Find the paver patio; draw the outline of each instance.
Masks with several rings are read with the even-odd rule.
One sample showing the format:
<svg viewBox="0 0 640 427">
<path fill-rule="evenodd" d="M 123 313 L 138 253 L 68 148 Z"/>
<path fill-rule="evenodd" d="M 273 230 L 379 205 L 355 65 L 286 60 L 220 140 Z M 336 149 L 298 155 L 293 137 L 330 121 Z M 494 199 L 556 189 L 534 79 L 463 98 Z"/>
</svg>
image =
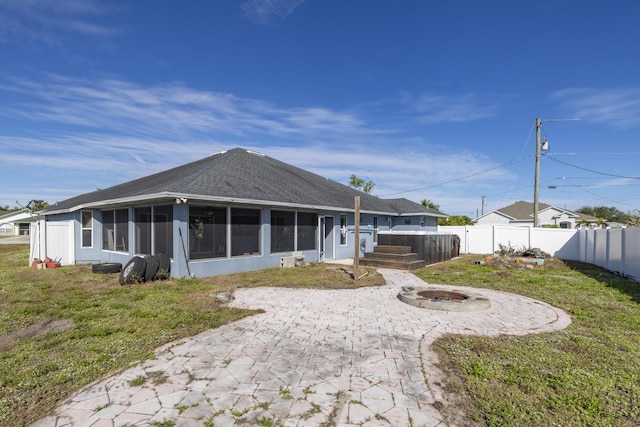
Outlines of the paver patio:
<svg viewBox="0 0 640 427">
<path fill-rule="evenodd" d="M 430 349 L 432 342 L 444 333 L 489 335 L 538 333 L 567 328 L 571 318 L 561 310 L 530 298 L 494 291 L 473 289 L 491 299 L 492 307 L 486 311 L 471 313 L 454 313 L 417 308 L 398 301 L 397 294 L 403 286 L 428 286 L 410 272 L 380 269 L 387 282 L 385 286 L 347 290 L 320 290 L 273 288 L 238 289 L 232 305 L 244 308 L 262 308 L 265 312 L 156 349 L 156 358 L 81 391 L 47 417 L 33 424 L 38 427 L 151 425 L 155 422 L 174 420 L 176 426 L 278 425 L 296 427 L 325 425 L 346 426 L 447 426 L 456 424 L 438 409 L 447 404 L 447 397 L 439 387 L 443 374 L 437 367 L 437 357 Z M 144 384 L 134 387 L 129 382 L 141 376 L 148 378 Z M 465 287 L 429 285 L 436 288 L 465 290 Z"/>
</svg>

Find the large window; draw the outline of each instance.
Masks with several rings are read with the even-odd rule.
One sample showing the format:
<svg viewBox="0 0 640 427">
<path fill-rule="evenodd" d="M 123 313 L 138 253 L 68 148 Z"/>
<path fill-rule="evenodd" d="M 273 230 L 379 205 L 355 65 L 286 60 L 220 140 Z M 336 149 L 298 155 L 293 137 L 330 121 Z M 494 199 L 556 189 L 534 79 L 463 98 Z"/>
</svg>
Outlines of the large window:
<svg viewBox="0 0 640 427">
<path fill-rule="evenodd" d="M 134 209 L 136 253 L 141 254 L 165 254 L 173 258 L 173 208 L 170 204 L 164 206 L 142 207 Z"/>
<path fill-rule="evenodd" d="M 103 249 L 112 251 L 127 252 L 128 250 L 128 209 L 118 209 L 116 210 L 110 210 L 102 211 L 103 233 Z"/>
<path fill-rule="evenodd" d="M 255 209 L 231 208 L 231 255 L 236 256 L 260 254 L 260 239 L 261 217 L 261 210 Z"/>
<path fill-rule="evenodd" d="M 93 216 L 92 211 L 86 211 L 82 210 L 81 213 L 81 240 L 82 238 L 81 246 L 84 248 L 89 248 L 93 246 L 92 242 L 93 220 Z"/>
<path fill-rule="evenodd" d="M 190 259 L 200 259 L 209 258 L 226 257 L 227 241 L 227 207 L 221 207 L 190 206 L 189 213 L 189 255 Z"/>
<path fill-rule="evenodd" d="M 317 234 L 318 222 L 317 213 L 297 212 L 297 251 L 308 250 L 315 250 L 317 247 Z"/>
<path fill-rule="evenodd" d="M 271 211 L 271 253 L 294 251 L 295 237 L 294 231 L 295 229 L 295 212 L 285 211 Z"/>
</svg>

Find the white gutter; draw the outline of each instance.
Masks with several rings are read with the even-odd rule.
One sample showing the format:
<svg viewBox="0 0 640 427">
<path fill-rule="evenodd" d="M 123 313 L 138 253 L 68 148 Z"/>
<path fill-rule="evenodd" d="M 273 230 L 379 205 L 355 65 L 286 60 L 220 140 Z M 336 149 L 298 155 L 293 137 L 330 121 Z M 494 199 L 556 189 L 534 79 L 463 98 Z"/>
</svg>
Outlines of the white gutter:
<svg viewBox="0 0 640 427">
<path fill-rule="evenodd" d="M 187 199 L 187 202 L 191 199 L 198 201 L 252 205 L 284 207 L 301 209 L 316 210 L 321 210 L 355 212 L 354 208 L 339 207 L 335 206 L 310 205 L 295 203 L 269 201 L 228 197 L 205 196 L 194 194 L 190 194 L 167 192 L 155 194 L 105 200 L 77 205 L 71 208 L 56 210 L 47 210 L 46 215 L 68 213 L 84 209 L 92 209 L 116 205 L 129 205 L 138 202 L 147 202 L 155 200 L 168 199 Z M 391 216 L 419 216 L 448 217 L 444 215 L 431 214 L 426 212 L 397 214 L 397 212 L 392 212 L 369 210 L 361 210 L 361 213 L 373 214 Z M 48 208 L 55 208 L 55 205 Z"/>
</svg>

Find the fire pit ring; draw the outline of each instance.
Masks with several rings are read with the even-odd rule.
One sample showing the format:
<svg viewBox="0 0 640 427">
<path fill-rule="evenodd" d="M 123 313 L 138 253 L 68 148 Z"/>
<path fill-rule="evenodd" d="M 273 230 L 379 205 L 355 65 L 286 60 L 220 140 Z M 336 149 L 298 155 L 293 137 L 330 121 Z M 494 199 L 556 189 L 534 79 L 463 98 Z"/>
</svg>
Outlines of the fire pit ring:
<svg viewBox="0 0 640 427">
<path fill-rule="evenodd" d="M 398 295 L 398 299 L 407 304 L 421 308 L 446 311 L 465 312 L 472 312 L 485 310 L 491 307 L 491 303 L 489 299 L 479 294 L 468 293 L 457 290 L 450 291 L 436 288 L 426 288 L 420 287 L 416 288 L 410 287 L 403 287 L 401 292 Z"/>
</svg>

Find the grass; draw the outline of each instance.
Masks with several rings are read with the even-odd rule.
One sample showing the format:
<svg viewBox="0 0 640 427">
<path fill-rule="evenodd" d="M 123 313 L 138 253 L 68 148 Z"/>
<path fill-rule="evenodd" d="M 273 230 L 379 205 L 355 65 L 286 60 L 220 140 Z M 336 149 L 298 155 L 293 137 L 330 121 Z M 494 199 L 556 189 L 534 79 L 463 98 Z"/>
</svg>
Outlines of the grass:
<svg viewBox="0 0 640 427">
<path fill-rule="evenodd" d="M 90 266 L 70 266 L 57 269 L 33 270 L 28 266 L 28 245 L 0 245 L 0 426 L 23 426 L 46 416 L 62 401 L 76 391 L 97 380 L 122 371 L 140 361 L 153 357 L 153 350 L 163 344 L 238 320 L 256 312 L 226 307 L 217 300 L 216 294 L 247 286 L 287 286 L 325 288 L 355 287 L 349 275 L 337 267 L 317 263 L 294 269 L 279 269 L 202 279 L 170 280 L 137 285 L 119 286 L 117 275 L 92 274 Z M 371 275 L 359 281 L 358 287 L 385 283 L 381 275 Z M 133 379 L 134 384 L 141 384 L 146 378 Z"/>
<path fill-rule="evenodd" d="M 548 426 L 640 426 L 640 284 L 587 264 L 553 260 L 540 269 L 526 270 L 473 264 L 479 257 L 468 256 L 458 260 L 419 270 L 418 275 L 428 282 L 472 286 L 511 292 L 543 300 L 566 311 L 573 318 L 570 327 L 562 331 L 521 337 L 505 336 L 494 338 L 449 335 L 436 342 L 435 346 L 448 379 L 447 389 L 458 396 L 472 423 L 491 426 L 521 426 L 525 425 Z"/>
<path fill-rule="evenodd" d="M 434 343 L 443 369 L 448 373 L 446 387 L 468 418 L 462 425 L 514 426 L 638 426 L 640 420 L 640 285 L 591 265 L 547 260 L 544 266 L 532 270 L 473 264 L 479 257 L 467 256 L 460 259 L 428 267 L 416 273 L 428 282 L 481 287 L 511 292 L 543 300 L 568 312 L 572 318 L 571 327 L 562 331 L 521 337 L 505 336 L 491 338 L 448 335 Z M 154 347 L 251 315 L 251 311 L 232 309 L 217 302 L 215 294 L 249 286 L 275 286 L 329 288 L 354 287 L 354 282 L 340 268 L 317 264 L 295 269 L 278 269 L 195 280 L 172 280 L 139 285 L 118 286 L 117 275 L 92 274 L 88 265 L 46 270 L 32 270 L 27 266 L 28 248 L 24 245 L 0 245 L 0 425 L 15 426 L 28 424 L 46 415 L 66 397 L 89 383 L 121 371 L 139 361 L 152 356 Z M 360 281 L 359 286 L 380 284 L 384 279 L 371 274 Z M 272 420 L 264 418 L 255 421 L 267 426 Z"/>
</svg>

